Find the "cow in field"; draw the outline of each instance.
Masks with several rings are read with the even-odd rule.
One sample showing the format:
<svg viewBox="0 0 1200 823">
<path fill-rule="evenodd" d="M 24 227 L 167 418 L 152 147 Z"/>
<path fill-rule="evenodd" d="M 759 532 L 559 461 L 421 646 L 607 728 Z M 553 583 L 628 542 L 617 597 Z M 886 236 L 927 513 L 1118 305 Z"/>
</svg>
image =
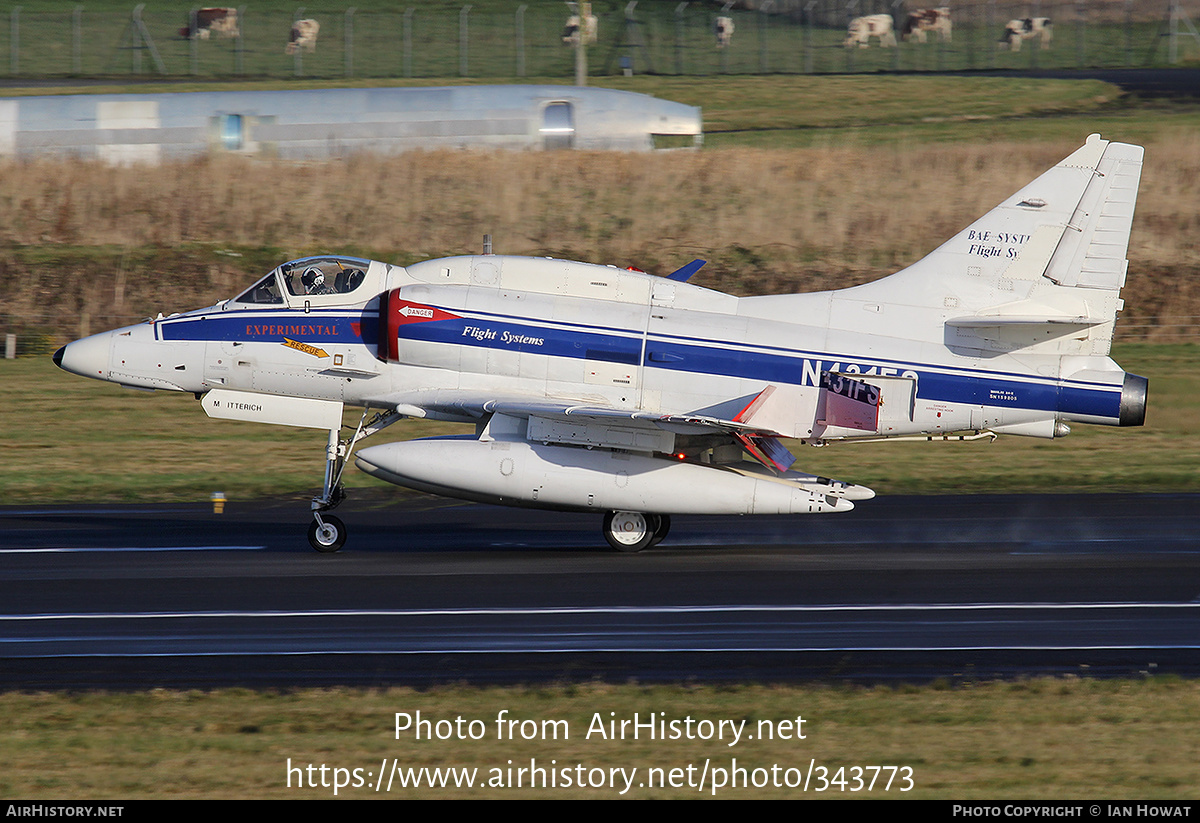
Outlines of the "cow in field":
<svg viewBox="0 0 1200 823">
<path fill-rule="evenodd" d="M 579 15 L 573 15 L 568 18 L 562 34 L 562 40 L 563 44 L 573 47 L 579 46 L 581 39 L 581 23 Z M 582 34 L 583 44 L 588 45 L 596 43 L 598 38 L 598 18 L 594 15 L 589 15 L 583 25 Z"/>
<path fill-rule="evenodd" d="M 732 18 L 725 16 L 721 16 L 716 18 L 714 26 L 714 32 L 716 39 L 716 47 L 720 49 L 728 47 L 731 42 L 732 35 L 734 31 L 734 22 Z"/>
<path fill-rule="evenodd" d="M 197 9 L 194 20 L 179 30 L 180 36 L 189 39 L 195 38 L 206 40 L 210 38 L 211 33 L 215 33 L 219 36 L 229 38 L 239 37 L 237 10 L 233 8 L 212 7 Z"/>
<path fill-rule="evenodd" d="M 314 52 L 320 27 L 317 21 L 313 19 L 302 19 L 294 22 L 291 29 L 289 42 L 284 53 L 291 55 L 296 53 L 301 48 L 309 52 Z"/>
<path fill-rule="evenodd" d="M 891 47 L 896 46 L 893 21 L 890 14 L 876 14 L 854 18 L 850 23 L 848 29 L 848 35 L 843 45 L 849 47 L 856 44 L 861 48 L 868 48 L 870 37 L 878 37 L 881 47 Z"/>
<path fill-rule="evenodd" d="M 926 32 L 935 32 L 941 41 L 948 43 L 951 39 L 952 25 L 949 7 L 940 7 L 933 9 L 920 9 L 908 14 L 901 32 L 902 39 L 907 41 L 913 39 L 922 43 L 926 42 Z"/>
<path fill-rule="evenodd" d="M 1019 51 L 1022 41 L 1041 37 L 1041 49 L 1049 49 L 1052 36 L 1052 26 L 1051 19 L 1046 17 L 1035 17 L 1011 20 L 1007 23 L 1003 34 L 999 42 L 1012 51 Z"/>
</svg>

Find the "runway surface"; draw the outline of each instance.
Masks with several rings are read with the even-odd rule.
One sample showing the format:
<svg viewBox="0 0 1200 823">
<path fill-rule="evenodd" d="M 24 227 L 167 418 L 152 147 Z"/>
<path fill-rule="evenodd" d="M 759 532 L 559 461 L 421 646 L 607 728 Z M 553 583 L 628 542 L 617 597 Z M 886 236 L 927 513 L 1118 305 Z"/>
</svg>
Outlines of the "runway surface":
<svg viewBox="0 0 1200 823">
<path fill-rule="evenodd" d="M 599 532 L 599 516 L 524 511 L 424 498 L 404 503 L 350 501 L 337 511 L 351 531 L 348 545 L 339 555 L 319 555 L 307 547 L 307 505 L 230 504 L 221 516 L 206 506 L 0 508 L 0 687 L 48 688 L 186 686 L 568 681 L 598 678 L 660 681 L 979 678 L 1046 673 L 1117 675 L 1200 671 L 1200 495 L 913 497 L 877 498 L 844 515 L 777 517 L 677 517 L 666 543 L 638 555 L 609 551 Z"/>
</svg>

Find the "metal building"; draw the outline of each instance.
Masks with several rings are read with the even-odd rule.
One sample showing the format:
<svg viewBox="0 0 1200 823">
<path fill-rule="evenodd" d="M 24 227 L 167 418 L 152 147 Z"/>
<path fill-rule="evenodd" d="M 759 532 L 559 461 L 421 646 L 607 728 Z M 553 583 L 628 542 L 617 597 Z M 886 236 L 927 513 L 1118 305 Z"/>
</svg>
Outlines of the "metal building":
<svg viewBox="0 0 1200 823">
<path fill-rule="evenodd" d="M 361 151 L 392 153 L 413 149 L 454 148 L 648 150 L 665 145 L 699 145 L 702 140 L 701 109 L 636 93 L 593 87 L 538 85 L 499 85 L 422 88 L 387 88 L 78 95 L 27 97 L 0 100 L 0 156 L 69 155 L 100 158 L 114 163 L 147 162 L 219 151 L 290 158 L 331 157 Z"/>
</svg>

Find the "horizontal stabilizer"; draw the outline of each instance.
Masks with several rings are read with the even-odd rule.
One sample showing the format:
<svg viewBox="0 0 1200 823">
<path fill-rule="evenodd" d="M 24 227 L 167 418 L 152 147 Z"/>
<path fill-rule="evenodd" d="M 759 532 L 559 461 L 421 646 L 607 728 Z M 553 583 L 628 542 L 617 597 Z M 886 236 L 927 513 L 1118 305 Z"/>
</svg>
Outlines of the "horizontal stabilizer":
<svg viewBox="0 0 1200 823">
<path fill-rule="evenodd" d="M 946 321 L 947 326 L 966 328 L 981 328 L 1007 326 L 1037 326 L 1049 324 L 1060 324 L 1081 327 L 1097 325 L 1108 321 L 1104 319 L 1094 319 L 1086 317 L 1078 317 L 1038 316 L 978 315 L 974 316 L 954 318 Z"/>
<path fill-rule="evenodd" d="M 732 420 L 742 423 L 748 423 L 754 417 L 776 390 L 775 385 L 768 385 L 764 390 L 754 397 L 752 401 L 739 412 Z"/>
</svg>

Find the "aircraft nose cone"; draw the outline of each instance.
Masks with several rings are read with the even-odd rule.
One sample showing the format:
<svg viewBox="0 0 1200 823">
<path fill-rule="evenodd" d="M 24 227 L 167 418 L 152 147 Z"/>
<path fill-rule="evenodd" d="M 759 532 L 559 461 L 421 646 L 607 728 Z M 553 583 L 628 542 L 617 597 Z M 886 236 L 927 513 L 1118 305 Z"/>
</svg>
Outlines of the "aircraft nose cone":
<svg viewBox="0 0 1200 823">
<path fill-rule="evenodd" d="M 91 336 L 68 344 L 57 351 L 53 357 L 54 363 L 64 370 L 78 375 L 98 379 L 107 379 L 111 343 L 110 334 L 105 333 Z"/>
</svg>

